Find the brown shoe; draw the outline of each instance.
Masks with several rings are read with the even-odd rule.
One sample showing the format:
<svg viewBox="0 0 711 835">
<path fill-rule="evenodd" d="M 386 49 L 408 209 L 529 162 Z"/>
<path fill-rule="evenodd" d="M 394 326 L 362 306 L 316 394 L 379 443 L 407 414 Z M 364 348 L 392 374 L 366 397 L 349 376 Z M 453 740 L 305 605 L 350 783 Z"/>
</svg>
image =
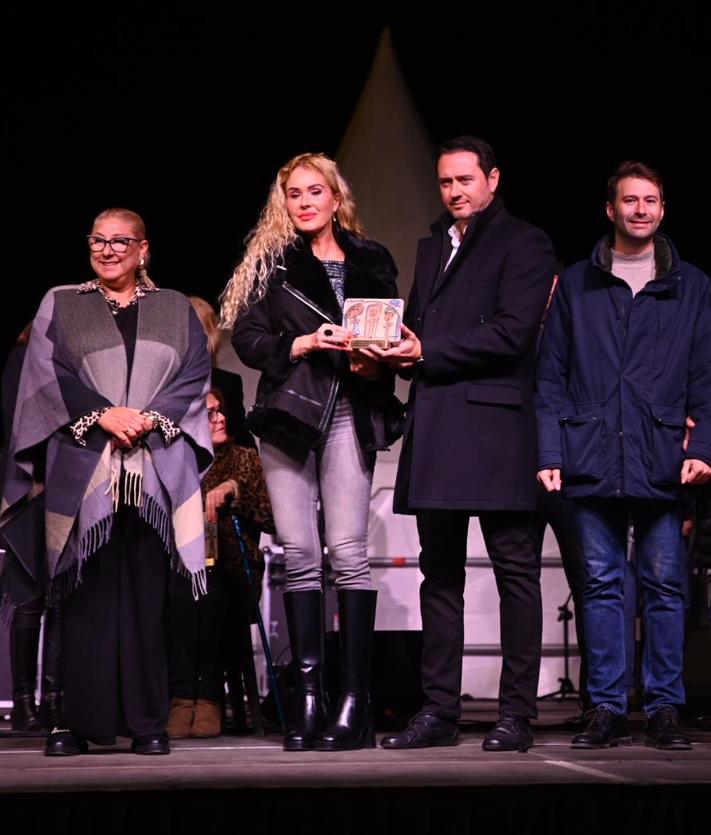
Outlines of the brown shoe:
<svg viewBox="0 0 711 835">
<path fill-rule="evenodd" d="M 190 736 L 200 738 L 216 737 L 220 735 L 221 731 L 221 707 L 219 702 L 200 699 L 198 699 L 195 705 L 194 717 L 190 731 Z"/>
<path fill-rule="evenodd" d="M 169 738 L 174 739 L 188 738 L 191 734 L 191 728 L 195 711 L 195 704 L 193 700 L 187 699 L 172 698 L 171 703 L 169 717 L 166 729 L 166 732 Z"/>
</svg>

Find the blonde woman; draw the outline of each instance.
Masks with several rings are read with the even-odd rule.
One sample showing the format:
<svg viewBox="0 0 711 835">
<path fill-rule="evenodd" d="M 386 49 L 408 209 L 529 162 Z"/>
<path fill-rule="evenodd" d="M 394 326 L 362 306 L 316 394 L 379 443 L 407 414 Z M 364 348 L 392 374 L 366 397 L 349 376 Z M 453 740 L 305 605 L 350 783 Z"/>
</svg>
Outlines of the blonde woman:
<svg viewBox="0 0 711 835">
<path fill-rule="evenodd" d="M 251 430 L 261 437 L 261 456 L 279 538 L 285 548 L 287 583 L 285 607 L 299 694 L 298 720 L 285 739 L 284 750 L 349 750 L 373 744 L 372 721 L 368 692 L 370 649 L 377 593 L 372 589 L 366 548 L 370 492 L 376 452 L 395 440 L 401 428 L 385 418 L 393 402 L 393 374 L 374 360 L 349 349 L 350 332 L 341 326 L 343 301 L 349 297 L 396 298 L 396 267 L 386 248 L 364 237 L 351 190 L 333 161 L 320 154 L 301 154 L 280 169 L 244 255 L 222 297 L 222 324 L 234 327 L 233 345 L 244 363 L 262 372 L 255 404 L 247 419 Z M 338 591 L 342 668 L 341 697 L 328 725 L 323 690 L 322 546 L 318 530 L 318 500 L 324 515 L 326 544 Z"/>
</svg>

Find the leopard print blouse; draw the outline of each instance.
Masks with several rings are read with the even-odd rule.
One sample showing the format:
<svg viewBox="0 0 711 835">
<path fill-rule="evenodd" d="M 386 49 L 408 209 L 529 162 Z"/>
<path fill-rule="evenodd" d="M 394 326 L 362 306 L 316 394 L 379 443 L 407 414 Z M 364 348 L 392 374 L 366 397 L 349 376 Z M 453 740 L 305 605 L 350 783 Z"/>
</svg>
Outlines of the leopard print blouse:
<svg viewBox="0 0 711 835">
<path fill-rule="evenodd" d="M 257 544 L 246 528 L 252 525 L 267 533 L 275 533 L 273 516 L 259 456 L 256 449 L 237 445 L 231 440 L 216 448 L 214 462 L 202 480 L 203 494 L 226 481 L 234 480 L 238 487 L 238 497 L 233 501 L 229 512 L 221 512 L 218 524 L 219 564 L 233 574 L 244 575 L 241 552 L 231 519 L 233 513 L 237 515 L 243 523 L 243 535 L 256 585 L 260 589 L 264 570 L 264 557 Z"/>
</svg>

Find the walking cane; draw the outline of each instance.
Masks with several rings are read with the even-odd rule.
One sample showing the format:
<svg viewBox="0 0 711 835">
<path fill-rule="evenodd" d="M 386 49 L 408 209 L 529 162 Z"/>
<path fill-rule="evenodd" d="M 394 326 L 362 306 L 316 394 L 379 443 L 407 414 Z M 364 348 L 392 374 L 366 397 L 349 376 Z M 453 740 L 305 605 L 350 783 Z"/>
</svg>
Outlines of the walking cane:
<svg viewBox="0 0 711 835">
<path fill-rule="evenodd" d="M 280 696 L 272 657 L 264 624 L 259 605 L 255 603 L 257 621 L 271 685 L 280 726 L 282 733 L 286 735 L 286 723 Z M 256 593 L 253 575 L 246 546 L 243 537 L 241 524 L 238 517 L 233 514 L 232 521 L 242 557 L 243 567 L 251 590 Z"/>
</svg>

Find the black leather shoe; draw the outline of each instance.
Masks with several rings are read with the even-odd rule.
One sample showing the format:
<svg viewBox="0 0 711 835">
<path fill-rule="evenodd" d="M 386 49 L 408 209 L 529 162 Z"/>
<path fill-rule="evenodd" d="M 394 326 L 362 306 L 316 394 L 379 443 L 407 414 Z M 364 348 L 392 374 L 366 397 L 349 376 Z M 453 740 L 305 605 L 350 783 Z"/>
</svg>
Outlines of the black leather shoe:
<svg viewBox="0 0 711 835">
<path fill-rule="evenodd" d="M 133 739 L 131 747 L 131 751 L 136 754 L 143 755 L 165 755 L 170 754 L 170 746 L 167 734 L 155 734 L 153 735 L 142 736 Z"/>
<path fill-rule="evenodd" d="M 482 743 L 482 748 L 486 751 L 511 751 L 526 752 L 533 744 L 533 738 L 528 719 L 509 713 L 505 713 L 500 718 L 492 730 L 487 734 Z"/>
<path fill-rule="evenodd" d="M 692 748 L 691 741 L 683 732 L 679 714 L 673 706 L 666 706 L 658 709 L 648 717 L 646 725 L 646 745 L 665 750 L 688 750 Z"/>
<path fill-rule="evenodd" d="M 75 756 L 81 754 L 87 753 L 88 747 L 86 740 L 74 733 L 68 730 L 55 728 L 47 737 L 44 756 Z"/>
<path fill-rule="evenodd" d="M 459 730 L 455 721 L 444 719 L 438 716 L 426 713 L 418 713 L 410 721 L 406 729 L 398 734 L 383 738 L 380 743 L 383 748 L 390 749 L 408 749 L 443 746 L 453 746 L 458 744 Z"/>
<path fill-rule="evenodd" d="M 626 716 L 614 712 L 605 707 L 602 706 L 589 710 L 585 717 L 587 723 L 583 732 L 573 737 L 570 747 L 584 749 L 607 748 L 616 746 L 631 745 L 632 743 Z"/>
</svg>

